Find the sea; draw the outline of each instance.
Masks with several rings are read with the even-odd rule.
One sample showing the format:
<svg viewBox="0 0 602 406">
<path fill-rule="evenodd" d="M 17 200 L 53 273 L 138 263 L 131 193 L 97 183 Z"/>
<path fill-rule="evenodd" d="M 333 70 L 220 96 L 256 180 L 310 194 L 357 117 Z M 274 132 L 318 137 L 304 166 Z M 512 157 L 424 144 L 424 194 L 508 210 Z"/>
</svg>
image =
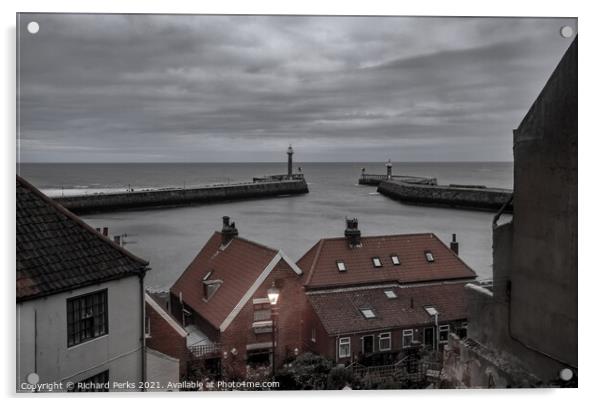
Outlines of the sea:
<svg viewBox="0 0 602 406">
<path fill-rule="evenodd" d="M 343 236 L 346 217 L 357 217 L 362 235 L 378 235 L 433 232 L 444 242 L 451 241 L 452 233 L 457 234 L 461 257 L 477 274 L 480 279 L 490 279 L 492 274 L 492 220 L 495 213 L 479 211 L 407 205 L 378 194 L 375 187 L 357 185 L 363 167 L 367 173 L 386 174 L 384 163 L 367 162 L 343 163 L 309 163 L 295 163 L 295 170 L 302 169 L 309 187 L 309 194 L 180 207 L 121 211 L 83 215 L 82 219 L 94 227 L 109 227 L 109 236 L 124 235 L 125 248 L 150 262 L 151 269 L 146 278 L 147 289 L 158 291 L 167 290 L 185 269 L 215 231 L 221 229 L 223 215 L 231 216 L 241 236 L 281 250 L 296 261 L 322 238 Z M 255 176 L 285 173 L 287 163 L 30 163 L 22 163 L 17 167 L 18 173 L 49 196 L 70 195 L 170 187 L 191 187 L 210 184 L 249 181 Z M 440 184 L 457 183 L 506 188 L 513 188 L 513 162 L 427 162 L 413 163 L 393 162 L 393 175 L 436 177 Z"/>
</svg>

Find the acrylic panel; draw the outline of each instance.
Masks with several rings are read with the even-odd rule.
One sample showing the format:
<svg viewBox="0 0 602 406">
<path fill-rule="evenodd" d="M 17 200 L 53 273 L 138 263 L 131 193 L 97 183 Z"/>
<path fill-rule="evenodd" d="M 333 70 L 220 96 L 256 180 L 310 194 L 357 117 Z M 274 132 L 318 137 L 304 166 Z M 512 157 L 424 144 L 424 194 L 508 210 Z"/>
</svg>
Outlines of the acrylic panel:
<svg viewBox="0 0 602 406">
<path fill-rule="evenodd" d="M 577 387 L 577 18 L 248 15 L 189 15 L 21 13 L 17 15 L 17 262 L 16 271 L 17 391 L 140 391 L 295 390 Z"/>
</svg>

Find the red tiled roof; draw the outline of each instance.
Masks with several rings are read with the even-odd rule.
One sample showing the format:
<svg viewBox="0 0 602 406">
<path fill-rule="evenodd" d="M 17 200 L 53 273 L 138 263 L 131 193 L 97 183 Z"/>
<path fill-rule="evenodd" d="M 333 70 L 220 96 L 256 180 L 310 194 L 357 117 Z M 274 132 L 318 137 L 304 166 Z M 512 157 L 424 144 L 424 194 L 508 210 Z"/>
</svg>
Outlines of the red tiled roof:
<svg viewBox="0 0 602 406">
<path fill-rule="evenodd" d="M 323 293 L 311 293 L 307 295 L 308 299 L 329 335 L 333 335 L 375 330 L 395 329 L 423 325 L 430 325 L 434 324 L 434 319 L 427 314 L 423 307 L 430 305 L 435 307 L 439 313 L 438 320 L 440 325 L 455 320 L 467 319 L 467 301 L 464 289 L 465 283 L 439 283 L 420 286 L 406 287 L 385 287 L 338 291 L 334 290 Z M 363 308 L 371 308 L 377 317 L 370 319 L 366 319 L 359 310 Z M 390 299 L 385 296 L 385 290 L 393 290 L 398 298 Z"/>
<path fill-rule="evenodd" d="M 184 302 L 210 323 L 217 329 L 227 317 L 274 257 L 278 254 L 277 250 L 261 245 L 239 237 L 234 237 L 224 249 L 220 249 L 222 236 L 220 232 L 215 232 L 199 253 L 172 287 L 170 292 L 177 296 L 181 291 Z M 207 302 L 203 298 L 202 279 L 211 271 L 210 280 L 219 280 L 224 281 Z"/>
<path fill-rule="evenodd" d="M 435 235 L 431 233 L 419 234 L 375 236 L 361 237 L 361 247 L 350 248 L 345 238 L 336 238 L 322 239 L 297 262 L 306 275 L 305 284 L 307 288 L 332 287 L 390 282 L 408 283 L 465 278 L 473 278 L 477 275 Z M 373 267 L 372 257 L 379 257 L 383 266 L 379 268 Z M 345 264 L 347 271 L 339 272 L 336 262 L 341 259 Z M 431 251 L 435 259 L 431 264 L 425 259 L 425 251 Z M 397 266 L 392 264 L 391 255 L 398 255 L 401 264 Z"/>
</svg>

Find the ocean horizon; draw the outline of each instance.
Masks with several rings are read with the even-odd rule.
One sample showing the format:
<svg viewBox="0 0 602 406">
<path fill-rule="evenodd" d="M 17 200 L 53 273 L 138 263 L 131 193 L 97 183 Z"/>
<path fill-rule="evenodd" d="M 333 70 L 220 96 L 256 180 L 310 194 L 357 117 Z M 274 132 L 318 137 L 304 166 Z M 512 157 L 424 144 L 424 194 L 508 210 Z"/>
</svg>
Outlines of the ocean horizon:
<svg viewBox="0 0 602 406">
<path fill-rule="evenodd" d="M 147 289 L 166 290 L 171 286 L 214 232 L 221 229 L 221 216 L 228 215 L 235 221 L 241 236 L 281 250 L 296 261 L 321 238 L 343 236 L 345 217 L 358 217 L 362 235 L 376 235 L 433 232 L 447 244 L 455 232 L 460 243 L 460 257 L 483 279 L 491 278 L 491 223 L 494 213 L 454 209 L 406 205 L 377 194 L 376 187 L 357 185 L 363 167 L 367 173 L 386 173 L 384 162 L 295 162 L 295 172 L 300 166 L 311 191 L 305 195 L 239 201 L 180 207 L 121 211 L 84 215 L 83 219 L 94 227 L 108 227 L 110 236 L 127 234 L 125 248 L 150 262 L 151 269 L 146 278 Z M 131 188 L 191 187 L 215 183 L 250 181 L 255 176 L 286 173 L 286 162 L 236 163 L 20 163 L 20 175 L 50 196 L 118 191 Z M 436 177 L 440 184 L 454 183 L 479 184 L 491 187 L 512 188 L 513 162 L 393 162 L 393 175 Z"/>
</svg>

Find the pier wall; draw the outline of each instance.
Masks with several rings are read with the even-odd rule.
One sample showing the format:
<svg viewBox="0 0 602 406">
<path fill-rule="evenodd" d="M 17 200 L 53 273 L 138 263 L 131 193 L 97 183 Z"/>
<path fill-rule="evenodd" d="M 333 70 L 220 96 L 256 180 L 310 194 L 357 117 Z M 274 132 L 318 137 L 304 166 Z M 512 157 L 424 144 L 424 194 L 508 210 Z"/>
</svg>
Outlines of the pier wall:
<svg viewBox="0 0 602 406">
<path fill-rule="evenodd" d="M 294 179 L 290 180 L 242 183 L 223 185 L 217 185 L 187 189 L 169 189 L 114 193 L 59 197 L 53 199 L 66 208 L 76 213 L 97 212 L 138 208 L 186 205 L 198 204 L 247 199 L 272 197 L 276 196 L 308 193 L 308 188 L 305 180 Z"/>
<path fill-rule="evenodd" d="M 382 181 L 376 190 L 383 195 L 407 203 L 432 205 L 485 210 L 498 211 L 509 199 L 512 193 L 512 190 L 477 187 L 479 188 L 411 184 L 397 181 Z M 507 211 L 511 211 L 512 207 L 510 204 Z"/>
</svg>

